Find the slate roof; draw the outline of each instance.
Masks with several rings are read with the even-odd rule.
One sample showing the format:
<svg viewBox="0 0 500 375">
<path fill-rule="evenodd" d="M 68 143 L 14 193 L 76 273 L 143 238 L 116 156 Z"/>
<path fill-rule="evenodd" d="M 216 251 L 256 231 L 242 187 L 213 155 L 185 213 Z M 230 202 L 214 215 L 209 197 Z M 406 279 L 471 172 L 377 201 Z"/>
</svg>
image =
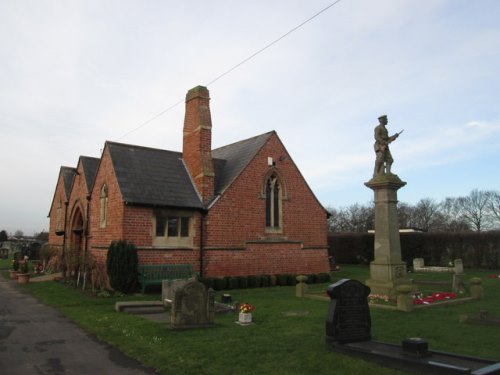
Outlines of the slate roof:
<svg viewBox="0 0 500 375">
<path fill-rule="evenodd" d="M 60 175 L 62 176 L 64 184 L 64 189 L 66 197 L 66 199 L 68 199 L 70 194 L 72 183 L 74 178 L 76 174 L 76 169 L 71 167 L 61 166 L 60 171 Z"/>
<path fill-rule="evenodd" d="M 155 206 L 164 206 L 201 209 L 203 206 L 183 163 L 181 153 L 132 145 L 122 144 L 108 141 L 106 144 L 109 150 L 115 173 L 124 201 L 131 204 L 135 204 Z"/>
<path fill-rule="evenodd" d="M 86 184 L 89 191 L 92 189 L 95 177 L 100 160 L 99 158 L 90 157 L 86 156 L 82 156 L 81 155 L 80 160 L 82 163 L 83 170 Z"/>
<path fill-rule="evenodd" d="M 59 174 L 59 178 L 62 178 L 64 190 L 65 198 L 67 201 L 69 198 L 71 188 L 74 178 L 76 174 L 76 168 L 62 166 L 61 165 Z M 56 191 L 54 191 L 53 199 L 49 210 L 48 217 L 50 217 L 50 215 L 56 196 Z"/>
<path fill-rule="evenodd" d="M 222 194 L 224 191 L 244 169 L 258 152 L 275 132 L 273 131 L 244 140 L 213 150 L 212 155 L 214 162 L 214 170 L 216 178 L 215 185 L 215 194 Z"/>
<path fill-rule="evenodd" d="M 182 153 L 113 142 L 105 142 L 109 150 L 116 176 L 124 201 L 131 204 L 158 206 L 163 207 L 167 206 L 182 208 L 202 209 L 204 207 L 182 160 Z M 269 132 L 264 134 L 219 148 L 212 151 L 215 176 L 215 195 L 222 194 L 227 188 L 249 163 L 274 132 Z"/>
</svg>

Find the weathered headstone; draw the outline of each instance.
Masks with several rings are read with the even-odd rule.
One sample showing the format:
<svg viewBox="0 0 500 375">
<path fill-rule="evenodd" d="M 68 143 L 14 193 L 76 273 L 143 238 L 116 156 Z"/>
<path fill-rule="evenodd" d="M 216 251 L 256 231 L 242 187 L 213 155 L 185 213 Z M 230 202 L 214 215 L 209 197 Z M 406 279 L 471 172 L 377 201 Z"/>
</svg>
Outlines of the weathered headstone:
<svg viewBox="0 0 500 375">
<path fill-rule="evenodd" d="M 171 329 L 184 329 L 204 327 L 209 327 L 213 326 L 215 309 L 214 292 L 212 289 L 208 289 L 201 283 L 197 281 L 190 281 L 185 284 L 175 289 L 173 298 L 171 316 Z"/>
<path fill-rule="evenodd" d="M 371 320 L 367 297 L 370 293 L 370 288 L 356 280 L 343 279 L 327 287 L 327 294 L 331 297 L 326 323 L 326 336 L 328 341 L 335 341 L 342 344 L 353 342 L 371 340 Z"/>
<path fill-rule="evenodd" d="M 424 259 L 422 258 L 414 258 L 413 261 L 413 265 L 414 271 L 417 271 L 424 267 Z"/>
<path fill-rule="evenodd" d="M 454 273 L 460 275 L 464 273 L 463 263 L 462 259 L 455 259 L 454 262 Z"/>
<path fill-rule="evenodd" d="M 174 297 L 175 290 L 182 287 L 188 283 L 196 280 L 194 277 L 189 279 L 184 279 L 162 280 L 162 301 L 165 307 L 170 308 Z"/>
</svg>

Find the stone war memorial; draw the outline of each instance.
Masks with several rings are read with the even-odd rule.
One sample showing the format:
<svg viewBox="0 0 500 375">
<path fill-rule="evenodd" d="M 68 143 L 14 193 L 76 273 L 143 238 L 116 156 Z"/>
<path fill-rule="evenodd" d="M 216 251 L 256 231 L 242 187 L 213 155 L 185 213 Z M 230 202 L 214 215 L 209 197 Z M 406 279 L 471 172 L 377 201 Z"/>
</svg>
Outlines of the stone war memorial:
<svg viewBox="0 0 500 375">
<path fill-rule="evenodd" d="M 389 148 L 389 144 L 396 140 L 403 131 L 390 136 L 386 127 L 388 120 L 386 114 L 379 117 L 379 122 L 374 131 L 375 142 L 374 147 L 376 157 L 373 177 L 365 185 L 374 191 L 375 215 L 374 258 L 370 265 L 370 279 L 365 282 L 374 294 L 388 295 L 392 300 L 396 299 L 396 288 L 400 285 L 411 284 L 406 275 L 406 263 L 402 261 L 397 210 L 397 191 L 407 184 L 396 175 L 392 173 L 391 168 L 394 161 Z"/>
</svg>

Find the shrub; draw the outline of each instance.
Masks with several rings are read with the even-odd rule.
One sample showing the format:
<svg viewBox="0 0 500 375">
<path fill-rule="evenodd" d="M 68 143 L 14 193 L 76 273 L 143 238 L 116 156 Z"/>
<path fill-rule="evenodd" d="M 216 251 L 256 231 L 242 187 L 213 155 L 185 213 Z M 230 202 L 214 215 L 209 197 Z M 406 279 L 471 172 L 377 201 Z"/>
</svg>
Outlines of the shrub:
<svg viewBox="0 0 500 375">
<path fill-rule="evenodd" d="M 232 289 L 231 287 L 230 278 L 232 277 L 228 276 L 226 276 L 224 277 L 225 283 L 225 287 L 223 288 L 228 289 Z"/>
<path fill-rule="evenodd" d="M 210 288 L 215 289 L 215 279 L 212 277 L 201 277 L 199 281 L 205 285 L 207 289 Z"/>
<path fill-rule="evenodd" d="M 260 287 L 261 283 L 261 278 L 257 276 L 251 275 L 250 274 L 247 278 L 247 284 L 248 288 L 253 288 Z"/>
<path fill-rule="evenodd" d="M 306 276 L 308 277 L 307 282 L 307 284 L 313 284 L 317 282 L 316 279 L 317 281 L 317 275 L 315 274 L 307 274 Z"/>
<path fill-rule="evenodd" d="M 261 281 L 260 283 L 262 287 L 269 287 L 271 284 L 270 280 L 270 276 L 268 275 L 261 275 L 259 277 Z"/>
<path fill-rule="evenodd" d="M 277 275 L 276 276 L 276 285 L 282 286 L 286 286 L 287 284 L 287 279 L 288 275 L 284 274 L 279 274 Z"/>
<path fill-rule="evenodd" d="M 296 284 L 296 276 L 291 274 L 287 274 L 289 275 L 286 275 L 286 280 L 287 280 L 286 284 L 290 286 L 295 286 Z"/>
<path fill-rule="evenodd" d="M 239 278 L 237 277 L 232 276 L 228 278 L 228 289 L 238 289 L 239 287 Z"/>
<path fill-rule="evenodd" d="M 269 286 L 273 286 L 273 287 L 277 285 L 277 276 L 275 275 L 270 275 L 269 278 Z"/>
<path fill-rule="evenodd" d="M 42 261 L 45 266 L 48 262 L 49 262 L 51 258 L 58 255 L 60 251 L 59 249 L 46 244 L 42 248 L 40 254 L 41 261 Z"/>
<path fill-rule="evenodd" d="M 329 282 L 331 281 L 331 277 L 330 274 L 326 273 L 321 273 L 317 275 L 318 283 L 324 283 Z"/>
<path fill-rule="evenodd" d="M 227 288 L 227 282 L 226 278 L 215 278 L 214 281 L 214 289 L 218 291 L 221 290 L 223 290 Z"/>
<path fill-rule="evenodd" d="M 111 287 L 123 293 L 129 293 L 135 291 L 138 286 L 138 259 L 136 247 L 131 243 L 124 240 L 117 241 L 113 241 L 110 246 L 108 252 L 106 266 Z"/>
<path fill-rule="evenodd" d="M 238 284 L 240 289 L 246 289 L 248 286 L 248 278 L 245 276 L 239 276 L 237 277 L 238 281 Z"/>
</svg>

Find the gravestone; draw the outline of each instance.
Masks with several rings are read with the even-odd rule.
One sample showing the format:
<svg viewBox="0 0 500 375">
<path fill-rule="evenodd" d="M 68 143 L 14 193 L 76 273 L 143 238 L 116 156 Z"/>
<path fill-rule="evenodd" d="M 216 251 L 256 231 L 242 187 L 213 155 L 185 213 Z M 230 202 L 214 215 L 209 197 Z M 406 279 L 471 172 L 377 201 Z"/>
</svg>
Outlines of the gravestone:
<svg viewBox="0 0 500 375">
<path fill-rule="evenodd" d="M 214 298 L 214 290 L 208 289 L 200 282 L 194 280 L 188 282 L 174 290 L 171 315 L 171 329 L 185 329 L 205 327 L 209 327 L 213 326 L 214 322 L 215 305 Z"/>
<path fill-rule="evenodd" d="M 367 297 L 370 293 L 370 288 L 356 280 L 343 279 L 327 287 L 327 293 L 331 298 L 326 321 L 326 333 L 327 341 L 335 341 L 342 344 L 346 343 L 371 340 L 371 320 Z"/>
<path fill-rule="evenodd" d="M 172 304 L 174 296 L 175 290 L 182 287 L 188 283 L 196 280 L 194 277 L 189 279 L 184 279 L 162 280 L 162 302 L 166 308 L 170 308 Z"/>
<path fill-rule="evenodd" d="M 460 275 L 464 273 L 463 263 L 462 259 L 455 259 L 454 262 L 454 273 L 458 275 Z"/>
<path fill-rule="evenodd" d="M 422 258 L 414 258 L 413 261 L 413 265 L 414 271 L 417 271 L 424 267 L 424 259 Z"/>
</svg>

